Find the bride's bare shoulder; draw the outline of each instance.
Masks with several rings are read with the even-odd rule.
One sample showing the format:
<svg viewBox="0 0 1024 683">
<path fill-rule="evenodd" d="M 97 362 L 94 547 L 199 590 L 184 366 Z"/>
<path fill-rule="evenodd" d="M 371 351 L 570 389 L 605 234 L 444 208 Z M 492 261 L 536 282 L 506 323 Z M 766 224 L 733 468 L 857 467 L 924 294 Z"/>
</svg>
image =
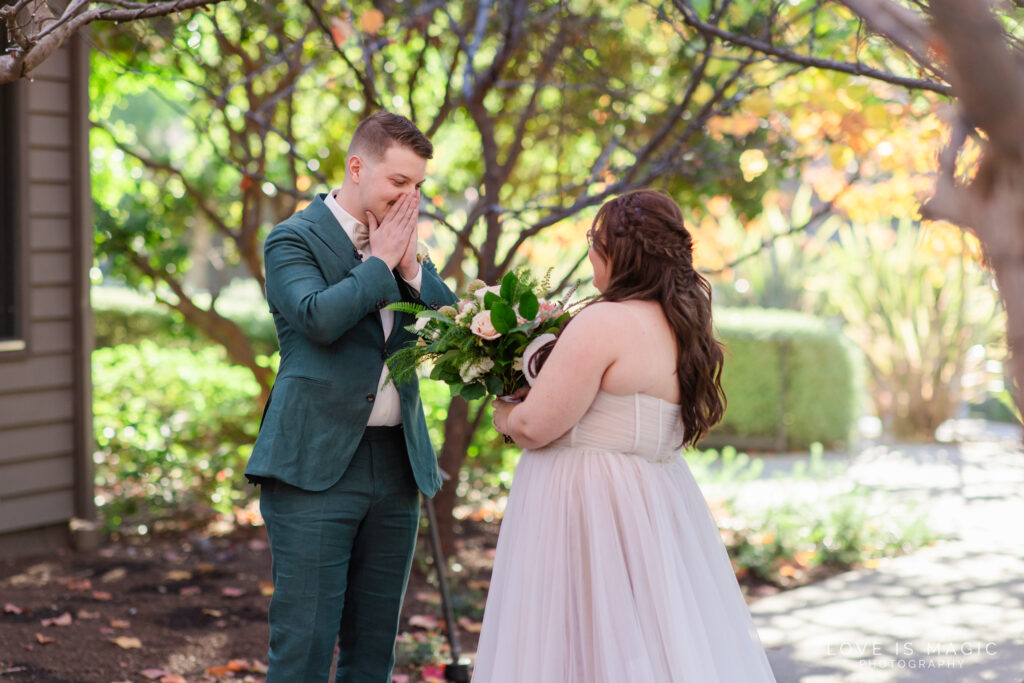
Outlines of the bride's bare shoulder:
<svg viewBox="0 0 1024 683">
<path fill-rule="evenodd" d="M 590 304 L 577 313 L 570 324 L 566 327 L 561 336 L 571 339 L 573 343 L 581 343 L 585 345 L 591 345 L 598 341 L 609 342 L 621 335 L 626 334 L 627 330 L 636 323 L 630 313 L 628 304 L 621 302 L 612 302 L 603 301 Z"/>
</svg>

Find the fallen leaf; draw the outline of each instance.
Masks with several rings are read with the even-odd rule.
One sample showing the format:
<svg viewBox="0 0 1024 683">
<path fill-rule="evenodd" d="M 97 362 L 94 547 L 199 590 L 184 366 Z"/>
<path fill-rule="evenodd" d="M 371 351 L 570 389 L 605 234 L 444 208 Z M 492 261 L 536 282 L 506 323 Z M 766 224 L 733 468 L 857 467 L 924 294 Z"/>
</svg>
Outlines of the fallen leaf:
<svg viewBox="0 0 1024 683">
<path fill-rule="evenodd" d="M 104 626 L 99 629 L 102 634 L 107 635 L 112 635 L 117 632 L 112 628 L 105 626 Z"/>
<path fill-rule="evenodd" d="M 111 628 L 116 628 L 125 629 L 130 627 L 130 622 L 125 620 L 113 619 L 110 623 Z"/>
<path fill-rule="evenodd" d="M 202 613 L 215 618 L 219 618 L 223 616 L 223 613 L 219 610 L 207 608 L 203 608 Z"/>
<path fill-rule="evenodd" d="M 260 674 L 266 674 L 268 671 L 268 665 L 264 664 L 259 660 L 253 660 L 251 669 L 253 673 Z"/>
<path fill-rule="evenodd" d="M 480 633 L 482 626 L 482 622 L 474 622 L 465 616 L 461 616 L 457 621 L 458 625 L 465 631 L 468 633 Z"/>
<path fill-rule="evenodd" d="M 142 648 L 142 644 L 139 638 L 124 636 L 122 636 L 117 638 L 111 639 L 111 642 L 123 649 L 138 649 Z"/>
<path fill-rule="evenodd" d="M 439 605 L 441 601 L 440 593 L 435 591 L 421 591 L 416 593 L 416 599 L 423 602 L 434 605 Z"/>
<path fill-rule="evenodd" d="M 100 591 L 93 591 L 91 595 L 95 600 L 102 601 L 108 601 L 112 600 L 112 594 L 108 592 Z"/>
<path fill-rule="evenodd" d="M 236 672 L 246 672 L 250 670 L 251 666 L 248 660 L 240 659 L 234 659 L 229 661 L 228 666 L 229 670 Z"/>
<path fill-rule="evenodd" d="M 231 587 L 224 587 L 221 592 L 222 596 L 230 598 L 237 598 L 242 596 L 246 592 L 242 589 Z"/>
<path fill-rule="evenodd" d="M 169 581 L 189 581 L 192 577 L 192 572 L 185 570 L 172 570 L 165 573 L 164 578 Z"/>
<path fill-rule="evenodd" d="M 206 562 L 201 562 L 196 565 L 195 571 L 199 573 L 212 573 L 216 568 L 212 563 Z"/>
<path fill-rule="evenodd" d="M 409 683 L 410 679 L 409 675 L 405 674 L 392 674 L 392 683 Z"/>
<path fill-rule="evenodd" d="M 159 679 L 159 683 L 187 683 L 185 678 L 179 675 L 173 673 L 164 676 Z"/>
<path fill-rule="evenodd" d="M 270 582 L 263 581 L 259 582 L 260 595 L 271 597 L 274 593 L 274 585 Z"/>
<path fill-rule="evenodd" d="M 43 627 L 54 626 L 70 626 L 72 622 L 72 615 L 68 612 L 66 612 L 57 617 L 42 620 L 41 623 Z"/>
<path fill-rule="evenodd" d="M 430 630 L 431 629 L 435 629 L 439 627 L 439 622 L 437 618 L 429 615 L 415 615 L 410 618 L 408 622 L 410 626 L 418 627 Z"/>
<path fill-rule="evenodd" d="M 10 614 L 21 615 L 26 611 L 22 608 L 17 606 L 10 603 L 6 603 L 4 607 L 4 612 Z"/>
<path fill-rule="evenodd" d="M 140 674 L 146 678 L 151 680 L 155 680 L 171 674 L 171 672 L 165 670 L 159 669 L 147 669 L 140 671 Z"/>
<path fill-rule="evenodd" d="M 216 667 L 210 667 L 206 669 L 206 675 L 215 677 L 219 678 L 231 676 L 232 672 L 227 666 L 218 666 Z"/>
<path fill-rule="evenodd" d="M 43 644 L 47 644 L 51 643 L 56 642 L 55 638 L 48 637 L 39 632 L 35 633 L 35 637 L 38 643 Z"/>
<path fill-rule="evenodd" d="M 77 581 L 71 581 L 67 584 L 68 590 L 79 591 L 91 590 L 92 584 L 90 579 L 84 579 Z"/>
<path fill-rule="evenodd" d="M 109 583 L 123 580 L 127 574 L 126 569 L 122 567 L 118 567 L 107 572 L 100 577 L 100 582 Z"/>
<path fill-rule="evenodd" d="M 83 620 L 92 620 L 101 618 L 99 612 L 92 612 L 82 609 L 84 610 L 79 610 L 76 614 L 77 618 Z"/>
<path fill-rule="evenodd" d="M 180 596 L 193 596 L 201 594 L 201 588 L 198 586 L 183 586 L 179 591 Z"/>
</svg>

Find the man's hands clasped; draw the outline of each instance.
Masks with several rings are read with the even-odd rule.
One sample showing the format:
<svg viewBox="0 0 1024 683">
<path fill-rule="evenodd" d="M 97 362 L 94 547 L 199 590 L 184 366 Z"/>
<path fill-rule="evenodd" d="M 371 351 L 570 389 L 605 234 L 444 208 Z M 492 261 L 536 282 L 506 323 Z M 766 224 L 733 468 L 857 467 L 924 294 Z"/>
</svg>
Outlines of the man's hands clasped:
<svg viewBox="0 0 1024 683">
<path fill-rule="evenodd" d="M 419 194 L 418 190 L 400 196 L 390 208 L 379 224 L 372 212 L 367 212 L 367 224 L 369 228 L 369 242 L 372 255 L 382 259 L 392 270 L 397 267 L 403 278 L 410 280 L 416 276 L 419 266 L 416 258 L 418 239 L 417 231 Z"/>
</svg>

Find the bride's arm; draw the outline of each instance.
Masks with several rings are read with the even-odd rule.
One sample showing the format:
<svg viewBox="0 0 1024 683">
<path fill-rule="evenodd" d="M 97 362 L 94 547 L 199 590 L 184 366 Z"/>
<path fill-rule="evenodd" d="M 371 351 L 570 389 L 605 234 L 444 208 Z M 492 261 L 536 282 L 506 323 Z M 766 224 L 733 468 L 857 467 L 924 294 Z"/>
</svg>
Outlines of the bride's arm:
<svg viewBox="0 0 1024 683">
<path fill-rule="evenodd" d="M 614 361 L 623 336 L 621 320 L 616 311 L 617 304 L 604 302 L 588 306 L 564 329 L 525 400 L 519 404 L 506 404 L 496 401 L 494 421 L 497 429 L 513 438 L 516 443 L 525 448 L 538 448 L 546 445 L 568 431 L 583 417 L 599 390 L 604 373 Z"/>
</svg>

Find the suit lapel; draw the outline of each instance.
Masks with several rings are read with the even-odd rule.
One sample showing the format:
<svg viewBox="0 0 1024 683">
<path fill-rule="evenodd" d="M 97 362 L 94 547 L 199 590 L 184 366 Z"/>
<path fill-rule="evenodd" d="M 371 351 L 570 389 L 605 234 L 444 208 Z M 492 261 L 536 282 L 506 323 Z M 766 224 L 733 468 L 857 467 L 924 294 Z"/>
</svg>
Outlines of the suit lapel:
<svg viewBox="0 0 1024 683">
<path fill-rule="evenodd" d="M 341 260 L 348 271 L 361 261 L 350 238 L 334 216 L 324 203 L 325 193 L 316 196 L 304 212 L 312 223 L 312 231 L 325 245 L 332 252 Z"/>
<path fill-rule="evenodd" d="M 348 235 L 337 219 L 324 202 L 327 194 L 318 194 L 304 211 L 306 217 L 310 219 L 312 224 L 311 231 L 340 261 L 345 274 L 363 261 Z M 380 312 L 376 311 L 374 316 L 381 343 L 384 344 L 382 324 Z"/>
</svg>

